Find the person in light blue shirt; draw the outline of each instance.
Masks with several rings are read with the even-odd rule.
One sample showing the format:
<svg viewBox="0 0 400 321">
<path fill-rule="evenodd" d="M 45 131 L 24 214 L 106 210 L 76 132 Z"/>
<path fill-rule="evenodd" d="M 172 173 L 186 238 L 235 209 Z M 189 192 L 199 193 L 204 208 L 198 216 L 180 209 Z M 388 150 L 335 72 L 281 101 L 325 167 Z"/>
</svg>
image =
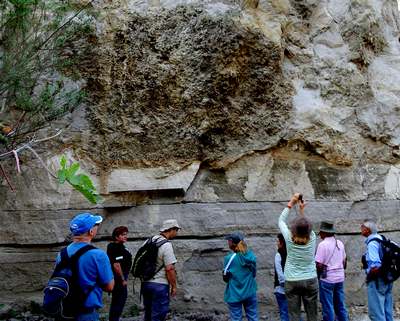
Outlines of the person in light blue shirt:
<svg viewBox="0 0 400 321">
<path fill-rule="evenodd" d="M 287 252 L 285 240 L 282 234 L 280 232 L 277 237 L 277 246 L 278 250 L 275 256 L 274 265 L 274 294 L 278 303 L 280 318 L 281 321 L 289 321 L 288 303 L 286 297 L 284 287 L 285 282 L 284 269 L 287 256 Z"/>
<path fill-rule="evenodd" d="M 361 226 L 361 234 L 367 239 L 365 240 L 366 246 L 366 251 L 363 257 L 363 266 L 366 272 L 368 301 L 368 313 L 371 321 L 393 321 L 393 303 L 392 292 L 393 282 L 385 283 L 380 274 L 380 268 L 382 264 L 381 258 L 383 254 L 379 240 L 382 240 L 382 236 L 378 234 L 376 224 L 370 220 L 366 220 Z"/>
<path fill-rule="evenodd" d="M 229 247 L 233 252 L 224 257 L 224 280 L 227 284 L 225 290 L 224 299 L 229 308 L 231 321 L 242 321 L 242 309 L 244 308 L 246 315 L 248 321 L 258 321 L 257 300 L 256 267 L 256 257 L 252 251 L 248 249 L 241 232 L 234 232 L 226 237 Z"/>
</svg>

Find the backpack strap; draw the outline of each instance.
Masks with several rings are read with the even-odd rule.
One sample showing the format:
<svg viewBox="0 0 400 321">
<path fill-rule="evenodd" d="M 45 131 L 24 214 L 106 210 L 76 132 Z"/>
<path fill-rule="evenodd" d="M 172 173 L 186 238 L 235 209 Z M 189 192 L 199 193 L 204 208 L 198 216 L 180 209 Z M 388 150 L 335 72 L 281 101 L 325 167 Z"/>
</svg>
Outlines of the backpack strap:
<svg viewBox="0 0 400 321">
<path fill-rule="evenodd" d="M 164 239 L 158 242 L 157 241 L 157 240 L 154 241 L 158 249 L 163 245 L 167 243 L 168 242 L 170 241 L 168 239 Z M 157 269 L 153 277 L 159 272 L 161 271 L 164 266 L 164 262 L 159 268 L 160 269 Z M 153 236 L 151 239 L 151 242 L 153 242 Z"/>
<path fill-rule="evenodd" d="M 224 269 L 223 274 L 226 275 L 229 268 L 233 260 L 237 254 L 235 253 L 233 253 L 230 258 L 225 268 Z"/>
<path fill-rule="evenodd" d="M 83 293 L 82 297 L 81 298 L 82 300 L 79 305 L 80 305 L 80 310 L 81 308 L 83 313 L 84 309 L 84 304 L 86 301 L 89 295 L 93 290 L 95 287 L 94 285 L 89 287 L 88 287 L 86 291 L 83 291 L 79 283 L 79 267 L 78 263 L 81 256 L 87 252 L 93 249 L 97 248 L 90 244 L 87 244 L 79 249 L 79 250 L 70 257 L 71 269 L 73 278 L 76 283 L 76 285 Z"/>
<path fill-rule="evenodd" d="M 93 249 L 97 248 L 90 244 L 88 244 L 82 247 L 70 257 L 69 256 L 67 251 L 67 247 L 63 248 L 60 253 L 61 259 L 60 263 L 58 264 L 56 268 L 59 269 L 65 268 L 65 267 L 69 266 L 72 272 L 72 279 L 76 282 L 76 286 L 80 287 L 78 279 L 79 272 L 79 268 L 78 263 L 81 256 L 87 252 Z M 88 289 L 84 294 L 82 304 L 86 301 L 87 297 L 94 288 L 94 286 L 92 286 L 88 288 Z"/>
<path fill-rule="evenodd" d="M 154 237 L 161 236 L 159 235 L 155 235 L 151 237 L 150 237 L 147 242 L 149 243 L 150 242 L 155 243 L 157 247 L 158 248 L 165 244 L 165 243 L 170 242 L 168 239 L 163 239 L 159 241 L 159 239 L 157 239 L 153 240 Z"/>
<path fill-rule="evenodd" d="M 79 286 L 78 279 L 79 272 L 79 268 L 78 263 L 81 256 L 90 250 L 95 249 L 97 248 L 89 244 L 88 244 L 82 247 L 70 257 L 69 258 L 70 266 L 72 273 L 73 278 L 77 283 L 78 287 Z M 91 287 L 87 293 L 88 295 L 94 287 Z"/>
<path fill-rule="evenodd" d="M 92 245 L 88 244 L 81 248 L 75 253 L 70 257 L 69 257 L 67 249 L 67 247 L 64 247 L 60 252 L 60 260 L 57 264 L 55 268 L 54 273 L 62 270 L 70 266 L 72 270 L 81 256 L 88 251 L 97 248 Z"/>
<path fill-rule="evenodd" d="M 382 244 L 387 241 L 386 237 L 382 235 L 381 234 L 382 239 L 376 237 L 371 239 L 367 242 L 367 246 L 370 242 L 374 241 L 378 242 L 378 243 L 380 246 L 379 253 L 378 251 L 380 259 L 382 260 L 382 253 L 383 255 L 382 248 Z"/>
<path fill-rule="evenodd" d="M 88 244 L 82 247 L 75 253 L 69 258 L 73 269 L 74 265 L 76 265 L 80 257 L 84 254 L 90 250 L 95 249 L 97 248 L 90 244 Z M 66 251 L 66 248 L 65 249 Z"/>
<path fill-rule="evenodd" d="M 388 240 L 386 238 L 384 235 L 379 235 L 383 238 L 381 239 L 376 237 L 371 239 L 368 241 L 367 240 L 367 244 L 368 244 L 373 241 L 376 241 L 381 244 L 382 243 Z"/>
<path fill-rule="evenodd" d="M 60 251 L 60 260 L 57 264 L 54 270 L 54 274 L 56 272 L 58 272 L 68 267 L 69 261 L 69 257 L 67 251 L 67 246 Z"/>
</svg>

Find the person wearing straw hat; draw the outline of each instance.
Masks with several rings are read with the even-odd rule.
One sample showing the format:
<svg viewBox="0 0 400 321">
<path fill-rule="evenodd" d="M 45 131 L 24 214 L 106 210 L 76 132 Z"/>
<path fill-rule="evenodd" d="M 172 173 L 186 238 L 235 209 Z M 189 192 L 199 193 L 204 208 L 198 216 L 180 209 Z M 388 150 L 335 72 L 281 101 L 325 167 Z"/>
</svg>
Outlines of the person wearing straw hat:
<svg viewBox="0 0 400 321">
<path fill-rule="evenodd" d="M 346 266 L 346 255 L 343 243 L 335 238 L 335 232 L 334 223 L 329 221 L 321 221 L 320 226 L 319 235 L 322 240 L 318 246 L 315 259 L 317 266 L 317 270 L 319 277 L 319 286 L 320 300 L 322 307 L 323 321 L 332 321 L 336 320 L 341 321 L 348 321 L 349 319 L 345 304 L 344 287 L 344 283 L 345 275 L 344 271 Z"/>
<path fill-rule="evenodd" d="M 145 311 L 144 321 L 164 321 L 169 311 L 170 296 L 174 297 L 176 296 L 177 288 L 175 264 L 177 262 L 172 245 L 170 241 L 171 240 L 176 237 L 178 232 L 181 228 L 176 219 L 168 219 L 163 222 L 160 230 L 160 234 L 152 237 L 150 241 L 162 244 L 158 248 L 157 262 L 156 267 L 156 274 L 149 280 L 143 282 L 141 291 L 143 298 L 144 309 Z"/>
</svg>

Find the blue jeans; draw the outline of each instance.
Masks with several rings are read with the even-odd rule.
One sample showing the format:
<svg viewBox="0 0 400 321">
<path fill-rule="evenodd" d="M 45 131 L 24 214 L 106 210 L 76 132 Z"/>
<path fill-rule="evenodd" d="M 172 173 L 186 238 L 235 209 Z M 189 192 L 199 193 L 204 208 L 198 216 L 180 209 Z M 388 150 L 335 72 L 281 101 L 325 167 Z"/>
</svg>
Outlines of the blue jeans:
<svg viewBox="0 0 400 321">
<path fill-rule="evenodd" d="M 275 293 L 275 295 L 278 305 L 279 309 L 280 319 L 282 321 L 289 321 L 288 304 L 286 297 L 286 295 L 281 293 Z"/>
<path fill-rule="evenodd" d="M 335 321 L 337 318 L 337 321 L 348 321 L 349 319 L 347 311 L 345 304 L 344 291 L 343 282 L 335 283 L 329 283 L 321 280 L 319 282 L 319 286 L 320 300 L 322 307 L 323 321 Z M 336 314 L 336 319 L 334 318 Z"/>
<path fill-rule="evenodd" d="M 120 318 L 122 314 L 124 306 L 126 302 L 128 294 L 127 286 L 123 286 L 119 281 L 118 283 L 116 283 L 112 292 L 112 298 L 110 308 L 109 317 L 109 321 L 118 321 Z"/>
<path fill-rule="evenodd" d="M 386 284 L 381 278 L 367 282 L 368 304 L 368 313 L 371 321 L 393 321 L 393 308 L 392 289 L 393 283 Z"/>
<path fill-rule="evenodd" d="M 75 321 L 98 321 L 99 319 L 99 315 L 97 311 L 95 309 L 93 312 L 82 314 L 78 314 L 80 315 L 76 316 Z"/>
<path fill-rule="evenodd" d="M 169 285 L 159 283 L 151 282 L 143 282 L 142 285 L 141 293 L 143 297 L 143 301 L 145 312 L 144 317 L 144 321 L 164 321 L 169 310 Z"/>
<path fill-rule="evenodd" d="M 227 303 L 229 308 L 230 315 L 231 321 L 242 321 L 242 308 L 243 306 L 246 314 L 246 316 L 248 321 L 258 321 L 257 303 L 257 299 L 256 295 L 254 295 L 242 301 L 233 303 Z"/>
</svg>

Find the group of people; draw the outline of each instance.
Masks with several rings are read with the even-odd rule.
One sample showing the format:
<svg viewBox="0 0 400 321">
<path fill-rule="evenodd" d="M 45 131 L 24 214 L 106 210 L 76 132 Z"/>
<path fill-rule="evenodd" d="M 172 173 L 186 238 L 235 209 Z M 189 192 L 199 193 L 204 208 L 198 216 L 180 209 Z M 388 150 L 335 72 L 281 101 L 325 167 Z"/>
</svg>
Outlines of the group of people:
<svg viewBox="0 0 400 321">
<path fill-rule="evenodd" d="M 120 320 L 128 294 L 127 285 L 132 266 L 132 253 L 125 247 L 128 237 L 128 228 L 124 226 L 117 226 L 112 233 L 112 240 L 107 247 L 107 252 L 97 248 L 93 248 L 80 255 L 77 264 L 77 280 L 84 299 L 76 309 L 75 321 L 95 321 L 99 320 L 98 310 L 103 307 L 102 296 L 103 290 L 112 294 L 109 316 L 109 321 L 116 321 Z M 180 227 L 174 218 L 163 222 L 159 235 L 154 236 L 150 239 L 158 244 L 158 250 L 156 262 L 156 270 L 150 279 L 142 283 L 141 292 L 145 309 L 144 321 L 165 320 L 169 309 L 169 298 L 176 295 L 177 287 L 175 265 L 177 261 L 170 240 L 176 236 Z M 70 221 L 70 230 L 72 234 L 72 243 L 66 247 L 67 255 L 71 258 L 90 243 L 96 235 L 99 227 L 103 220 L 101 216 L 88 213 L 80 213 Z M 61 260 L 61 251 L 56 259 L 56 269 Z"/>
<path fill-rule="evenodd" d="M 149 241 L 156 243 L 158 250 L 155 271 L 151 278 L 142 284 L 140 291 L 145 309 L 145 321 L 158 320 L 164 320 L 169 310 L 169 296 L 175 296 L 177 288 L 175 265 L 177 261 L 173 249 L 172 244 L 168 241 L 174 238 L 180 228 L 176 220 L 173 219 L 164 221 L 159 233 L 161 234 L 151 237 Z M 132 256 L 130 252 L 123 244 L 127 241 L 128 229 L 126 226 L 119 226 L 113 230 L 112 237 L 113 241 L 107 245 L 107 252 L 113 271 L 115 284 L 113 289 L 109 315 L 109 321 L 118 321 L 122 314 L 128 295 L 127 284 L 132 265 Z"/>
<path fill-rule="evenodd" d="M 304 214 L 305 203 L 301 194 L 295 193 L 280 215 L 278 224 L 281 233 L 277 237 L 277 250 L 274 263 L 275 271 L 274 292 L 278 306 L 281 321 L 301 321 L 301 306 L 304 306 L 307 321 L 318 321 L 318 296 L 321 304 L 323 321 L 348 321 L 349 318 L 345 303 L 344 284 L 347 259 L 343 243 L 335 237 L 334 223 L 327 221 L 320 222 L 319 235 L 322 241 L 317 245 L 317 238 L 310 221 Z M 233 252 L 226 256 L 224 262 L 224 279 L 227 283 L 225 294 L 225 300 L 229 308 L 231 321 L 242 321 L 242 307 L 249 321 L 258 321 L 256 293 L 257 287 L 255 278 L 256 274 L 256 257 L 247 247 L 242 233 L 236 232 L 228 236 L 228 246 Z M 361 233 L 366 239 L 366 250 L 364 256 L 364 267 L 366 275 L 368 304 L 368 313 L 371 321 L 393 321 L 393 311 L 392 290 L 393 282 L 389 282 L 384 278 L 382 270 L 383 256 L 381 242 L 382 236 L 377 233 L 376 223 L 366 220 L 361 226 Z M 299 206 L 299 214 L 288 224 L 291 207 Z"/>
<path fill-rule="evenodd" d="M 305 203 L 300 193 L 295 193 L 279 217 L 280 233 L 277 238 L 277 252 L 275 258 L 275 267 L 274 292 L 279 308 L 281 321 L 301 321 L 301 305 L 303 304 L 308 321 L 318 321 L 318 293 L 321 304 L 324 321 L 349 321 L 344 298 L 344 284 L 346 264 L 346 255 L 343 243 L 336 239 L 333 222 L 321 222 L 319 235 L 322 240 L 317 247 L 317 237 L 310 222 L 304 214 Z M 128 227 L 120 226 L 115 228 L 112 234 L 112 241 L 108 244 L 107 253 L 97 248 L 83 253 L 78 262 L 78 280 L 81 291 L 87 295 L 75 320 L 82 321 L 95 321 L 99 319 L 98 311 L 102 306 L 102 291 L 112 292 L 109 321 L 120 320 L 127 297 L 127 284 L 132 265 L 132 255 L 125 246 L 128 236 Z M 231 252 L 224 258 L 223 269 L 223 279 L 226 283 L 224 299 L 229 309 L 231 321 L 242 321 L 242 310 L 244 309 L 248 321 L 258 321 L 256 270 L 256 256 L 248 247 L 241 232 L 233 232 L 226 237 Z M 175 267 L 176 259 L 171 241 L 181 228 L 175 219 L 170 219 L 163 222 L 158 234 L 148 239 L 158 244 L 157 251 L 156 269 L 153 276 L 142 283 L 140 292 L 143 299 L 145 321 L 165 321 L 169 308 L 170 297 L 177 294 L 177 281 Z M 384 282 L 379 272 L 382 261 L 380 243 L 372 241 L 381 238 L 373 222 L 365 221 L 361 227 L 361 234 L 367 238 L 366 242 L 365 269 L 367 277 L 368 308 L 371 321 L 393 321 L 392 283 Z M 71 256 L 90 242 L 96 235 L 99 226 L 103 220 L 101 216 L 83 212 L 74 217 L 70 223 L 70 229 L 73 235 L 73 242 L 67 246 L 67 254 Z M 288 226 L 288 223 L 291 208 L 298 205 L 299 213 Z"/>
</svg>

